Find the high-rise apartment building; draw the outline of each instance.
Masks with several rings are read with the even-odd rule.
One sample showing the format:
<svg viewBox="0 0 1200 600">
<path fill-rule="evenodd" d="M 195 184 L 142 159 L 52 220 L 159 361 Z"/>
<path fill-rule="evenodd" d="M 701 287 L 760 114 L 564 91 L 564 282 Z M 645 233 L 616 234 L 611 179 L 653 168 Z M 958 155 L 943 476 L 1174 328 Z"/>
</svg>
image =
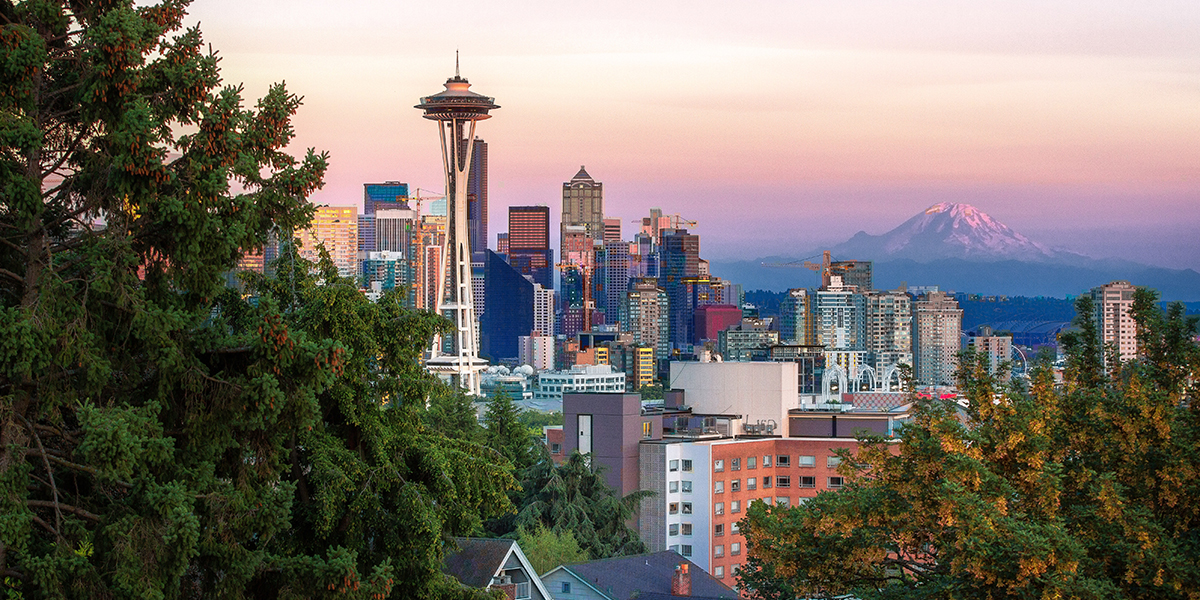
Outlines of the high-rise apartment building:
<svg viewBox="0 0 1200 600">
<path fill-rule="evenodd" d="M 620 320 L 623 330 L 632 333 L 634 343 L 654 348 L 655 359 L 666 359 L 670 354 L 669 323 L 669 299 L 664 289 L 658 286 L 656 279 L 646 278 L 635 281 L 627 294 L 622 307 Z"/>
<path fill-rule="evenodd" d="M 1136 324 L 1129 313 L 1136 288 L 1129 281 L 1114 281 L 1091 290 L 1091 295 L 1094 307 L 1094 318 L 1102 345 L 1116 348 L 1120 361 L 1134 360 L 1138 355 L 1137 330 Z"/>
<path fill-rule="evenodd" d="M 604 258 L 602 287 L 601 291 L 604 297 L 605 323 L 614 323 L 618 321 L 621 303 L 629 289 L 630 275 L 629 243 L 618 240 L 605 242 L 603 254 Z"/>
<path fill-rule="evenodd" d="M 318 206 L 309 228 L 296 232 L 296 237 L 300 244 L 300 255 L 305 259 L 316 262 L 319 258 L 318 245 L 323 244 L 337 268 L 341 277 L 355 277 L 357 269 L 358 247 L 358 223 L 357 206 Z"/>
<path fill-rule="evenodd" d="M 913 303 L 913 342 L 914 374 L 918 384 L 933 386 L 955 386 L 962 318 L 963 312 L 954 297 L 939 291 L 926 294 Z"/>
<path fill-rule="evenodd" d="M 873 287 L 872 262 L 863 260 L 846 260 L 842 261 L 832 261 L 830 265 L 830 275 L 841 275 L 844 286 L 852 288 L 860 294 L 871 291 Z"/>
<path fill-rule="evenodd" d="M 468 226 L 473 263 L 485 263 L 488 246 L 488 144 L 479 137 L 475 137 L 472 144 L 472 154 L 468 179 L 467 206 Z"/>
<path fill-rule="evenodd" d="M 890 375 L 900 364 L 913 365 L 912 343 L 912 306 L 911 297 L 904 291 L 873 291 L 865 295 L 866 303 L 866 344 L 870 365 L 874 369 L 876 378 L 881 381 L 892 381 Z"/>
<path fill-rule="evenodd" d="M 970 346 L 979 354 L 983 354 L 988 357 L 989 371 L 992 375 L 997 375 L 1003 362 L 1011 361 L 1012 345 L 1012 335 L 999 335 L 988 325 L 979 326 L 978 333 L 970 336 Z M 1011 374 L 1011 369 L 1002 376 L 1002 381 L 1009 381 Z"/>
<path fill-rule="evenodd" d="M 544 287 L 534 282 L 534 316 L 533 329 L 538 335 L 551 336 L 555 335 L 555 290 Z"/>
<path fill-rule="evenodd" d="M 550 211 L 549 206 L 511 206 L 508 215 L 507 253 L 510 263 L 521 272 L 532 277 L 535 282 L 547 288 L 553 288 L 553 270 L 554 262 L 549 233 Z"/>
<path fill-rule="evenodd" d="M 782 343 L 792 345 L 810 345 L 815 344 L 816 335 L 814 330 L 815 296 L 810 290 L 803 288 L 790 289 L 781 302 L 780 307 L 780 336 Z M 740 305 L 733 299 L 730 304 Z"/>
<path fill-rule="evenodd" d="M 835 275 L 831 279 L 831 285 L 816 292 L 814 319 L 815 343 L 830 349 L 845 350 L 865 350 L 866 342 L 865 297 L 843 286 L 840 277 Z"/>
<path fill-rule="evenodd" d="M 570 181 L 563 183 L 561 222 L 562 232 L 560 254 L 564 261 L 568 261 L 568 254 L 566 228 L 570 226 L 584 226 L 586 237 L 603 243 L 604 235 L 603 184 L 594 180 L 581 165 L 580 170 Z"/>
</svg>

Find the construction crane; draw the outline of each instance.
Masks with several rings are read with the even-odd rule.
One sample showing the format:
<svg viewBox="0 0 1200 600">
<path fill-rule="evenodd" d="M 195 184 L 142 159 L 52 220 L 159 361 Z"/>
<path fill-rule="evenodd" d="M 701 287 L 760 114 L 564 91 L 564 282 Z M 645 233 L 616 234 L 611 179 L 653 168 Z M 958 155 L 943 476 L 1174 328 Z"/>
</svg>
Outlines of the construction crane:
<svg viewBox="0 0 1200 600">
<path fill-rule="evenodd" d="M 775 268 L 805 268 L 821 274 L 822 288 L 828 288 L 831 282 L 831 277 L 836 270 L 838 274 L 843 274 L 848 271 L 859 267 L 860 261 L 853 260 L 837 261 L 836 269 L 830 251 L 825 251 L 820 255 L 816 255 L 784 263 L 774 263 L 762 262 L 760 266 Z M 808 260 L 822 255 L 822 263 L 815 263 Z"/>
<path fill-rule="evenodd" d="M 415 205 L 415 209 L 419 214 L 421 211 L 421 207 L 424 200 L 429 199 L 435 200 L 438 199 L 445 198 L 445 194 L 422 189 L 420 188 L 415 188 L 410 199 L 414 201 Z M 426 196 L 422 196 L 422 192 L 426 192 Z"/>
</svg>

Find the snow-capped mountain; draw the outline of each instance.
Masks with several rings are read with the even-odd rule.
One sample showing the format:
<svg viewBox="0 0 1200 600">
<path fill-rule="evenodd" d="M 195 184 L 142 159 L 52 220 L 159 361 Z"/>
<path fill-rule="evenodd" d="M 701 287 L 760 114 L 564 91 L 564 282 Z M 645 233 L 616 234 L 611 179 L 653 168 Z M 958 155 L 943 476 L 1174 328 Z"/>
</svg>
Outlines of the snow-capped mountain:
<svg viewBox="0 0 1200 600">
<path fill-rule="evenodd" d="M 849 240 L 831 249 L 834 256 L 872 260 L 909 259 L 920 262 L 951 258 L 978 261 L 1014 260 L 1040 262 L 1053 261 L 1068 258 L 1071 254 L 1049 248 L 1031 240 L 968 203 L 937 203 L 885 234 L 874 236 L 861 231 Z"/>
</svg>

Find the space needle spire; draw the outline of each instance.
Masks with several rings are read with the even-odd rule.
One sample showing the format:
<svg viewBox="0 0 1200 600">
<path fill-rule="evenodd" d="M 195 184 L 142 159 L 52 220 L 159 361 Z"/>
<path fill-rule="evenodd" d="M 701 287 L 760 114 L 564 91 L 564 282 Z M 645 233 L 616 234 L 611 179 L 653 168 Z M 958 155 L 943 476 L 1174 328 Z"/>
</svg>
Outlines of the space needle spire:
<svg viewBox="0 0 1200 600">
<path fill-rule="evenodd" d="M 487 367 L 487 362 L 478 356 L 478 324 L 473 295 L 470 239 L 468 225 L 467 190 L 472 157 L 471 146 L 477 122 L 489 118 L 489 111 L 498 107 L 492 98 L 470 91 L 470 83 L 460 75 L 457 49 L 455 76 L 446 81 L 442 92 L 421 98 L 415 107 L 424 111 L 423 118 L 438 121 L 442 150 L 447 201 L 447 232 L 442 253 L 446 268 L 440 273 L 437 293 L 439 313 L 452 320 L 456 331 L 446 340 L 435 337 L 427 368 L 432 372 L 450 376 L 471 394 L 479 395 L 479 373 Z"/>
</svg>

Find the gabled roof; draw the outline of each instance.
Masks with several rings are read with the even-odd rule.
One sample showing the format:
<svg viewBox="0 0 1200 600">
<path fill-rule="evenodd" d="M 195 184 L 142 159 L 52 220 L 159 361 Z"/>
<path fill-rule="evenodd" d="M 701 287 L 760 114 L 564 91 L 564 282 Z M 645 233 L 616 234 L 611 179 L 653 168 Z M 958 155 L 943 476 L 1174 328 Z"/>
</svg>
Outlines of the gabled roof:
<svg viewBox="0 0 1200 600">
<path fill-rule="evenodd" d="M 517 560 L 543 598 L 548 599 L 552 597 L 516 541 L 503 539 L 453 538 L 459 550 L 446 554 L 443 565 L 443 572 L 449 574 L 468 587 L 483 589 L 487 588 L 513 558 Z"/>
<path fill-rule="evenodd" d="M 613 558 L 561 566 L 547 573 L 546 577 L 561 569 L 612 600 L 628 600 L 635 597 L 641 600 L 672 599 L 671 584 L 677 565 L 688 563 L 691 580 L 691 598 L 706 599 L 734 599 L 739 597 L 736 592 L 713 577 L 693 562 L 670 550 L 655 553 Z"/>
<path fill-rule="evenodd" d="M 593 181 L 593 179 L 586 171 L 582 164 L 580 169 L 577 173 L 572 179 L 572 181 L 581 180 L 586 180 Z"/>
</svg>

